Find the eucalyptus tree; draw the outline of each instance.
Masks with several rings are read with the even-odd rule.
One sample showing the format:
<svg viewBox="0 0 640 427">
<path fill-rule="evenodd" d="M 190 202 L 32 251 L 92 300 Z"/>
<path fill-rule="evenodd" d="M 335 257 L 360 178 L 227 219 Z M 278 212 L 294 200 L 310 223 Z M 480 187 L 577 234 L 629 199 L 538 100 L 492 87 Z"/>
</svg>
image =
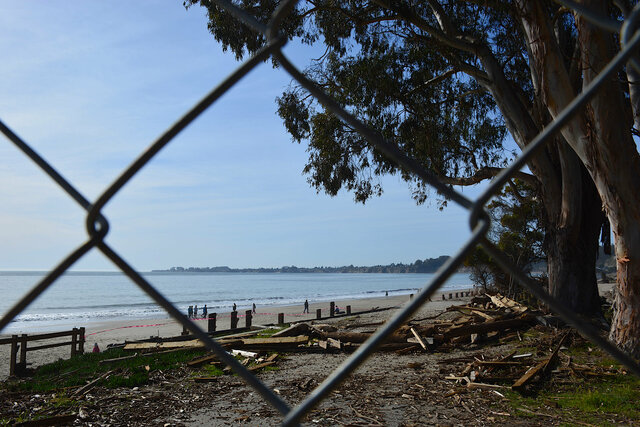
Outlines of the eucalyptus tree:
<svg viewBox="0 0 640 427">
<path fill-rule="evenodd" d="M 439 177 L 449 185 L 472 185 L 493 177 L 504 167 L 512 153 L 525 148 L 616 52 L 613 36 L 551 1 L 453 0 L 315 0 L 299 2 L 282 24 L 282 33 L 292 40 L 323 46 L 325 53 L 309 63 L 304 73 L 340 104 Z M 607 82 L 605 91 L 529 161 L 527 173 L 521 171 L 517 177 L 528 182 L 544 203 L 541 221 L 544 226 L 550 293 L 578 313 L 598 314 L 599 304 L 594 267 L 600 229 L 607 215 L 615 236 L 619 268 L 616 311 L 611 337 L 636 355 L 640 352 L 640 266 L 629 254 L 640 253 L 640 201 L 634 191 L 639 180 L 638 155 L 631 136 L 634 115 L 624 74 Z M 430 195 L 423 183 L 378 152 L 360 134 L 332 114 L 294 83 L 277 99 L 277 110 L 293 140 L 307 145 L 309 156 L 303 170 L 312 186 L 333 196 L 343 188 L 354 192 L 356 201 L 363 202 L 382 193 L 379 176 L 398 173 L 411 187 L 414 199 L 422 204 Z M 209 30 L 226 50 L 230 50 L 240 59 L 264 46 L 265 40 L 208 0 L 186 2 L 188 6 L 198 3 L 208 10 Z M 237 0 L 233 2 L 265 22 L 280 2 L 276 0 Z M 583 0 L 607 16 L 621 13 L 607 1 Z M 504 142 L 515 141 L 512 149 Z"/>
</svg>

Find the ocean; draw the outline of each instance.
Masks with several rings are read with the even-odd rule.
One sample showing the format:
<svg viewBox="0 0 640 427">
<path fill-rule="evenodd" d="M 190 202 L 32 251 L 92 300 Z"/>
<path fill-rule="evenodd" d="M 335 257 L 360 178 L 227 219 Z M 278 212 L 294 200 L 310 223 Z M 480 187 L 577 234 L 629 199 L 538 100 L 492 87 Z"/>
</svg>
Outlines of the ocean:
<svg viewBox="0 0 640 427">
<path fill-rule="evenodd" d="M 258 307 L 302 304 L 306 298 L 311 302 L 319 302 L 346 299 L 357 299 L 384 296 L 386 291 L 391 295 L 415 293 L 431 281 L 433 274 L 300 273 L 143 273 L 144 277 L 169 300 L 185 313 L 189 305 L 207 306 L 209 312 L 231 311 L 232 305 L 236 304 L 239 311 L 249 309 L 254 302 Z M 30 333 L 56 330 L 92 322 L 167 317 L 166 311 L 154 302 L 127 277 L 121 273 L 109 272 L 67 272 L 0 333 Z M 41 272 L 0 272 L 0 312 L 4 314 L 14 304 L 45 275 Z M 461 289 L 472 287 L 469 275 L 459 273 L 452 276 L 442 289 Z"/>
</svg>

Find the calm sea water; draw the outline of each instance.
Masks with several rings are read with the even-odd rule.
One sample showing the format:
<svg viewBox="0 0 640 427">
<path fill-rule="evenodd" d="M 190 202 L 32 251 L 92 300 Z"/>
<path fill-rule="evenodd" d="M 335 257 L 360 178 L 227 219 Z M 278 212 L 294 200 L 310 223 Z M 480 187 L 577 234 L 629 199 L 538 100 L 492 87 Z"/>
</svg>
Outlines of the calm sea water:
<svg viewBox="0 0 640 427">
<path fill-rule="evenodd" d="M 238 310 L 249 309 L 254 302 L 258 307 L 281 305 L 302 304 L 305 299 L 314 302 L 382 296 L 387 292 L 391 295 L 412 293 L 428 284 L 434 274 L 284 273 L 239 273 L 175 274 L 147 273 L 143 276 L 175 305 L 185 312 L 189 305 L 208 306 L 209 312 L 231 311 L 232 304 L 237 304 Z M 120 273 L 91 273 L 71 272 L 64 275 L 8 326 L 1 333 L 31 332 L 57 329 L 68 326 L 79 326 L 94 321 L 138 319 L 167 316 L 166 312 L 156 304 L 128 278 Z M 0 310 L 3 314 L 43 277 L 45 273 L 27 272 L 0 272 Z M 457 289 L 471 287 L 471 282 L 467 274 L 454 274 L 442 289 Z"/>
</svg>

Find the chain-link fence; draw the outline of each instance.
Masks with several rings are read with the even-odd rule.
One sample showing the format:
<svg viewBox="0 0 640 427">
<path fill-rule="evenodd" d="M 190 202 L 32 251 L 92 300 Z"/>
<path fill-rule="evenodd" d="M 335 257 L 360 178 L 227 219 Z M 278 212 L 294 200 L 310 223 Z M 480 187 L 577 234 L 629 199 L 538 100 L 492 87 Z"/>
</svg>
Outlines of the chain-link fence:
<svg viewBox="0 0 640 427">
<path fill-rule="evenodd" d="M 609 31 L 620 34 L 622 49 L 590 85 L 537 136 L 511 165 L 499 174 L 477 200 L 470 200 L 443 183 L 421 165 L 384 139 L 377 131 L 366 126 L 310 81 L 287 59 L 282 50 L 287 40 L 279 32 L 279 24 L 296 5 L 296 0 L 283 1 L 265 25 L 228 0 L 212 0 L 243 24 L 266 37 L 266 45 L 215 88 L 163 134 L 144 152 L 92 203 L 0 120 L 0 131 L 36 164 L 87 212 L 86 227 L 90 238 L 70 254 L 4 315 L 0 321 L 0 332 L 68 269 L 93 248 L 97 248 L 158 304 L 188 329 L 284 416 L 282 425 L 296 425 L 315 406 L 371 355 L 377 346 L 398 328 L 431 297 L 460 266 L 471 250 L 480 245 L 525 288 L 586 337 L 606 351 L 635 374 L 640 376 L 640 365 L 624 352 L 601 336 L 599 332 L 542 290 L 486 238 L 491 222 L 483 208 L 490 199 L 500 191 L 507 181 L 527 163 L 539 148 L 566 124 L 597 92 L 600 86 L 627 62 L 640 71 L 640 67 L 631 55 L 640 44 L 640 32 L 635 32 L 635 23 L 640 16 L 640 6 L 636 6 L 623 22 L 600 16 L 571 1 L 561 0 L 564 5 L 573 9 L 595 24 Z M 293 408 L 276 393 L 265 385 L 220 346 L 216 341 L 192 322 L 151 285 L 110 246 L 104 240 L 109 230 L 109 223 L 101 213 L 102 209 L 138 171 L 179 133 L 249 72 L 271 56 L 294 79 L 328 109 L 361 134 L 380 151 L 404 169 L 414 174 L 441 194 L 469 211 L 472 235 L 465 245 L 440 268 L 430 283 L 423 289 L 299 404 Z"/>
</svg>

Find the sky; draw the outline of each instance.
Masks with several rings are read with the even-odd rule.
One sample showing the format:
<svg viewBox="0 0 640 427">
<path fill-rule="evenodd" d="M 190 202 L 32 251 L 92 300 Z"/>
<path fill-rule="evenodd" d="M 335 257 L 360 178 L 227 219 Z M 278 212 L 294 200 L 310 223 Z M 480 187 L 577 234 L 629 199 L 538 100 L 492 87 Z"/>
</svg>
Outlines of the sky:
<svg viewBox="0 0 640 427">
<path fill-rule="evenodd" d="M 451 203 L 441 212 L 435 202 L 416 207 L 407 185 L 396 176 L 383 179 L 384 196 L 356 205 L 350 192 L 330 197 L 311 188 L 302 172 L 307 156 L 304 145 L 293 144 L 276 113 L 275 99 L 291 82 L 289 75 L 267 62 L 250 73 L 168 145 L 106 205 L 103 211 L 111 226 L 106 242 L 136 269 L 143 271 L 181 266 L 212 266 L 249 267 L 371 265 L 403 262 L 454 254 L 470 236 L 467 212 Z M 30 144 L 87 198 L 93 202 L 148 145 L 239 65 L 231 53 L 226 53 L 208 32 L 205 11 L 201 7 L 184 8 L 181 1 L 40 1 L 30 2 L 0 2 L 0 120 Z M 84 211 L 8 140 L 0 134 L 0 270 L 49 270 L 87 239 Z M 72 269 L 110 271 L 117 267 L 94 249 Z M 284 50 L 301 68 L 322 49 L 292 44 Z M 465 196 L 477 195 L 477 189 L 464 189 Z"/>
</svg>

